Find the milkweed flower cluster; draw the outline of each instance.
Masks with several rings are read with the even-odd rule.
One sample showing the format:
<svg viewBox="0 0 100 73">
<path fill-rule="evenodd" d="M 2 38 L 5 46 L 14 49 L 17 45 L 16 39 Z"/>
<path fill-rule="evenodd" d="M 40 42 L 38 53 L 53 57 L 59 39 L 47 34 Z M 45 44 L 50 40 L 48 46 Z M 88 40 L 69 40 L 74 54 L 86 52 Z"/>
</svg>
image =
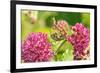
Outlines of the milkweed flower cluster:
<svg viewBox="0 0 100 73">
<path fill-rule="evenodd" d="M 68 28 L 68 23 L 67 22 L 63 20 L 60 20 L 56 22 L 54 26 L 56 30 L 57 28 L 58 32 L 59 30 L 62 35 L 63 35 L 67 34 Z"/>
<path fill-rule="evenodd" d="M 68 28 L 68 23 L 66 21 L 62 20 L 60 20 L 56 22 L 54 18 L 53 20 L 53 24 L 52 28 L 51 28 L 53 32 L 51 32 L 51 38 L 55 40 L 55 41 L 59 41 L 64 39 L 64 35 L 67 34 Z"/>
<path fill-rule="evenodd" d="M 90 37 L 89 36 L 89 31 L 84 25 L 80 23 L 76 23 L 76 25 L 74 26 L 72 26 L 72 30 L 74 31 L 74 35 L 73 33 L 72 35 L 67 37 L 68 41 L 71 42 L 72 46 L 73 44 L 74 50 L 74 60 L 79 60 L 83 59 L 83 57 L 87 55 L 88 52 L 89 54 L 89 51 L 86 51 L 88 46 L 89 46 Z"/>
<path fill-rule="evenodd" d="M 49 43 L 47 38 L 47 34 L 39 32 L 37 33 L 31 33 L 22 44 L 22 54 L 21 52 L 22 56 L 22 61 L 23 59 L 24 63 L 31 62 L 43 62 L 50 61 L 51 57 L 53 56 L 53 52 L 51 47 L 51 43 Z"/>
</svg>

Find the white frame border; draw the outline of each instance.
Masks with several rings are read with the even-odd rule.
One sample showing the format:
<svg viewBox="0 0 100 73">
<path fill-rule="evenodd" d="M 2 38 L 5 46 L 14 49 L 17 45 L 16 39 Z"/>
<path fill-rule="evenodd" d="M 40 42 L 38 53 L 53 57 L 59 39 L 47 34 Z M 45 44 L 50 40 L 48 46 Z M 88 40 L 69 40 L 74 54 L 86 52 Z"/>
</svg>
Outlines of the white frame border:
<svg viewBox="0 0 100 73">
<path fill-rule="evenodd" d="M 16 8 L 16 69 L 20 69 L 21 67 L 21 69 L 26 68 L 35 68 L 46 67 L 65 66 L 80 65 L 85 65 L 94 64 L 94 9 L 79 8 L 64 7 L 58 7 L 48 6 L 44 6 L 30 5 L 18 5 L 17 3 Z M 54 11 L 70 12 L 89 12 L 90 14 L 90 22 L 91 26 L 90 27 L 90 32 L 93 32 L 91 33 L 90 34 L 91 38 L 90 36 L 90 48 L 91 48 L 90 52 L 90 56 L 91 60 L 87 60 L 81 61 L 83 60 L 79 61 L 68 61 L 64 62 L 66 61 L 58 62 L 49 62 L 35 63 L 21 63 L 21 14 L 20 16 L 21 12 L 20 13 L 21 9 L 26 9 L 39 10 Z"/>
</svg>

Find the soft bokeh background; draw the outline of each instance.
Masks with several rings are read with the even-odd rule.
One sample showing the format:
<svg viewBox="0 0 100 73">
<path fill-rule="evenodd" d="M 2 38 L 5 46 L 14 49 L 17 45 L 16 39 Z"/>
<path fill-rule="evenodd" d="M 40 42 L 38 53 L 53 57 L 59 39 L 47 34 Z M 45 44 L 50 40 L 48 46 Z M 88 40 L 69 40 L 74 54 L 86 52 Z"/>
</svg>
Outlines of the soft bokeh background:
<svg viewBox="0 0 100 73">
<path fill-rule="evenodd" d="M 90 14 L 88 13 L 82 13 L 68 12 L 58 12 L 44 11 L 32 11 L 31 9 L 31 15 L 30 12 L 29 14 L 30 10 L 22 10 L 22 39 L 24 39 L 28 33 L 33 32 L 41 32 L 39 31 L 44 32 L 50 33 L 50 28 L 52 27 L 53 21 L 52 19 L 55 18 L 57 20 L 64 20 L 68 22 L 70 26 L 74 25 L 78 22 L 82 23 L 88 28 L 90 28 Z M 33 21 L 32 19 L 33 16 Z"/>
<path fill-rule="evenodd" d="M 52 44 L 52 48 L 54 51 L 55 53 L 57 50 L 57 55 L 55 56 L 56 57 L 51 60 L 54 61 L 60 61 L 73 60 L 73 46 L 68 42 L 67 41 L 63 43 L 63 42 L 64 40 L 57 41 L 52 38 L 51 35 L 54 32 L 56 32 L 52 30 L 53 23 L 53 19 L 54 17 L 56 21 L 63 20 L 65 20 L 67 23 L 68 21 L 69 27 L 76 24 L 77 22 L 82 23 L 89 29 L 90 27 L 90 13 L 86 13 L 82 12 L 84 13 L 72 12 L 63 12 L 47 11 L 42 11 L 26 10 L 22 10 L 21 13 L 21 18 L 22 28 L 21 26 L 22 30 L 22 41 L 26 39 L 28 35 L 32 32 L 42 32 L 48 34 L 48 38 L 49 42 L 53 43 Z M 69 30 L 69 34 L 70 34 L 73 32 Z M 63 44 L 61 45 L 62 42 Z"/>
</svg>

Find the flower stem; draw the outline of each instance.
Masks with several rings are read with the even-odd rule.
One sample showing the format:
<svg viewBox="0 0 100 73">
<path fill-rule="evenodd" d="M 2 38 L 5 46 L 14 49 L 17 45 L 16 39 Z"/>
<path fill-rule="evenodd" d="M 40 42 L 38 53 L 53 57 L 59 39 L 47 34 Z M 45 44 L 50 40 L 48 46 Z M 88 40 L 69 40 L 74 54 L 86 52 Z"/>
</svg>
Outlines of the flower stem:
<svg viewBox="0 0 100 73">
<path fill-rule="evenodd" d="M 55 54 L 55 59 L 57 62 L 57 57 L 56 57 L 59 51 L 63 45 L 66 41 L 65 39 L 60 45 L 56 51 Z"/>
</svg>

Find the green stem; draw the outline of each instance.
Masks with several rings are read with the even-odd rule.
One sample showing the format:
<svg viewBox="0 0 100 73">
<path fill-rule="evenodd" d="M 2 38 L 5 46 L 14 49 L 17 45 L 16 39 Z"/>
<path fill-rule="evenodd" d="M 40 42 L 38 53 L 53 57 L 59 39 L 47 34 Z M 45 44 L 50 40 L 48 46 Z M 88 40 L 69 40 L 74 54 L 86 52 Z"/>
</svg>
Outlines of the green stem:
<svg viewBox="0 0 100 73">
<path fill-rule="evenodd" d="M 56 51 L 55 54 L 55 59 L 57 62 L 57 57 L 56 56 L 58 52 L 61 48 L 62 46 L 66 41 L 65 39 L 60 45 Z"/>
</svg>

